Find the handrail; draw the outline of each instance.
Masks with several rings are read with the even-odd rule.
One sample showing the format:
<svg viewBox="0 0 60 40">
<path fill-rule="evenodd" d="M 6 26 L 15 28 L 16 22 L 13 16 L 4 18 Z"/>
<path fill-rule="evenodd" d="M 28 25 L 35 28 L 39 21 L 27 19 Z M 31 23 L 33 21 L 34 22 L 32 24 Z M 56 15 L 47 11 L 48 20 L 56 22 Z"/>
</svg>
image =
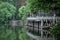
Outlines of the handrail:
<svg viewBox="0 0 60 40">
<path fill-rule="evenodd" d="M 44 17 L 43 16 L 41 17 L 37 17 L 39 16 L 35 17 L 27 17 L 27 20 L 36 20 L 47 19 L 60 19 L 60 17 L 53 17 L 55 16 L 51 17 L 46 17 L 48 16 Z"/>
</svg>

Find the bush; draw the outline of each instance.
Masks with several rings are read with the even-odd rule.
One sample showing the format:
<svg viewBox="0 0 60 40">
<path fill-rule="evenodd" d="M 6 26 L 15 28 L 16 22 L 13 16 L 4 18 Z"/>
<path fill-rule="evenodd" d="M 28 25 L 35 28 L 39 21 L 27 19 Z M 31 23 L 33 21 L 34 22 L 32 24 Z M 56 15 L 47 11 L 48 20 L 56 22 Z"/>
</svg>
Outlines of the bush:
<svg viewBox="0 0 60 40">
<path fill-rule="evenodd" d="M 52 27 L 51 26 L 51 31 L 52 35 L 55 35 L 53 36 L 57 39 L 55 40 L 60 40 L 60 22 L 58 23 Z"/>
<path fill-rule="evenodd" d="M 29 11 L 26 6 L 23 6 L 19 8 L 19 12 L 18 16 L 19 16 L 21 20 L 25 20 L 27 16 Z"/>
</svg>

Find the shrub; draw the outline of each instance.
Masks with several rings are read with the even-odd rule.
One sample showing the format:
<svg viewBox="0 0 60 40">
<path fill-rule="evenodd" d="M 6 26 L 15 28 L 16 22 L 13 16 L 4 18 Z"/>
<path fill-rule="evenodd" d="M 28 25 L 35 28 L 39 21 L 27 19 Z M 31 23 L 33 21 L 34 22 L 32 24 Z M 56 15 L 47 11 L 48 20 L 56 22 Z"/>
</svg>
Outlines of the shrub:
<svg viewBox="0 0 60 40">
<path fill-rule="evenodd" d="M 60 22 L 58 23 L 52 27 L 51 26 L 51 31 L 52 35 L 55 35 L 53 36 L 57 39 L 55 40 L 60 40 Z"/>
</svg>

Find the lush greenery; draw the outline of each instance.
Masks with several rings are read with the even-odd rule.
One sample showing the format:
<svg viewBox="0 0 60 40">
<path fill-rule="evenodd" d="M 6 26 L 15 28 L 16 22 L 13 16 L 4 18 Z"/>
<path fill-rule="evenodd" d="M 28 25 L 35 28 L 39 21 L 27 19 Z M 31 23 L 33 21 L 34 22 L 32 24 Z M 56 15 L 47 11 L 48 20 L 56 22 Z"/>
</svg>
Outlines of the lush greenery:
<svg viewBox="0 0 60 40">
<path fill-rule="evenodd" d="M 16 5 L 17 0 L 1 0 L 2 2 L 6 2 L 10 3 L 14 5 Z"/>
<path fill-rule="evenodd" d="M 26 19 L 27 16 L 29 11 L 26 6 L 23 6 L 19 8 L 19 14 L 18 15 L 22 21 L 23 20 Z"/>
<path fill-rule="evenodd" d="M 16 35 L 14 31 L 12 31 L 11 27 L 9 27 L 8 23 L 9 21 L 15 13 L 16 12 L 16 8 L 11 4 L 7 2 L 1 2 L 0 5 L 0 40 L 15 40 L 16 39 Z"/>
<path fill-rule="evenodd" d="M 8 21 L 9 18 L 10 20 L 15 13 L 16 11 L 16 9 L 12 4 L 5 2 L 1 2 L 0 5 L 0 22 L 1 20 L 0 24 L 2 22 Z"/>
<path fill-rule="evenodd" d="M 19 39 L 22 40 L 29 40 L 29 38 L 26 33 L 26 29 L 24 28 L 23 28 L 19 31 L 20 35 L 19 33 Z"/>
<path fill-rule="evenodd" d="M 52 35 L 57 39 L 55 40 L 60 40 L 60 22 L 58 23 L 52 27 L 51 26 L 51 31 Z"/>
<path fill-rule="evenodd" d="M 1 37 L 0 35 L 0 40 L 5 40 L 3 39 L 8 40 L 8 39 L 11 40 L 15 40 L 16 35 L 15 34 L 9 27 L 8 24 L 9 21 L 12 17 L 14 13 L 15 15 L 16 9 L 12 4 L 5 2 L 1 2 L 0 5 L 0 33 Z M 14 38 L 11 37 L 15 36 L 14 37 Z"/>
<path fill-rule="evenodd" d="M 19 8 L 19 13 L 17 12 L 18 10 L 17 6 L 16 6 L 16 1 L 18 1 L 18 0 L 2 0 L 3 2 L 0 2 L 0 40 L 28 40 L 27 38 L 29 37 L 27 37 L 25 28 L 20 28 L 19 27 L 18 28 L 17 27 L 15 29 L 11 27 L 8 25 L 9 20 L 12 19 L 13 16 L 15 15 L 16 16 L 16 14 L 15 13 L 17 13 L 18 17 L 20 18 L 20 20 L 23 20 L 23 23 L 25 24 L 24 22 L 26 18 L 29 13 L 34 13 L 34 12 L 38 12 L 39 10 L 44 10 L 47 11 L 47 12 L 50 11 L 51 9 L 55 8 L 55 7 L 60 8 L 60 1 L 59 0 L 28 0 L 26 1 L 26 5 L 25 6 L 22 6 Z M 55 25 L 51 28 L 51 32 L 56 37 L 57 40 L 59 40 L 60 37 L 60 32 L 59 33 L 60 29 L 59 28 L 60 28 L 60 23 L 59 23 Z M 15 6 L 14 5 L 15 5 Z M 15 6 L 16 6 L 16 7 Z M 17 10 L 16 9 L 17 9 Z M 23 26 L 24 26 L 24 25 Z M 18 38 L 17 38 L 18 37 Z"/>
<path fill-rule="evenodd" d="M 15 40 L 16 39 L 16 35 L 14 31 L 13 32 L 11 28 L 10 27 L 9 29 L 7 25 L 0 25 L 0 40 Z"/>
<path fill-rule="evenodd" d="M 0 24 L 1 22 L 0 27 L 0 33 L 1 37 L 0 35 L 0 40 L 28 40 L 28 37 L 27 37 L 25 28 L 16 27 L 12 28 L 13 27 L 9 26 L 9 21 L 12 20 L 12 16 L 13 18 L 16 12 L 16 7 L 10 3 L 6 2 L 1 2 L 0 5 Z M 19 18 L 23 20 L 24 20 L 25 17 L 26 13 L 25 9 L 25 7 L 23 7 L 19 9 L 20 12 L 18 13 L 21 13 L 22 15 L 18 14 L 18 15 L 23 16 Z M 22 14 L 22 13 L 25 13 L 25 14 Z M 14 28 L 15 28 L 15 29 L 14 30 Z"/>
<path fill-rule="evenodd" d="M 43 10 L 48 11 L 54 8 L 55 7 L 59 7 L 60 9 L 60 0 L 27 0 L 26 3 L 28 8 L 31 12 L 35 12 L 42 9 Z"/>
<path fill-rule="evenodd" d="M 20 34 L 20 38 L 19 36 L 20 40 L 29 40 L 27 34 L 26 36 L 25 24 L 25 20 L 28 14 L 28 10 L 27 10 L 26 6 L 22 6 L 19 8 L 19 12 L 18 15 L 21 21 L 22 19 L 24 28 L 23 27 Z"/>
</svg>

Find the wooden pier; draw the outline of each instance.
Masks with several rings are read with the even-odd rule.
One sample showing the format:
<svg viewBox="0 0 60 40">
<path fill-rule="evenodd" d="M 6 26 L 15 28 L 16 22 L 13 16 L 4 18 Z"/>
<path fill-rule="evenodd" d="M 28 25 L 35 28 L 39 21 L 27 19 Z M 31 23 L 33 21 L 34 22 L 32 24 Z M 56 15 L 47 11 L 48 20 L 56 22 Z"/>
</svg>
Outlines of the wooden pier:
<svg viewBox="0 0 60 40">
<path fill-rule="evenodd" d="M 27 19 L 27 27 L 28 33 L 27 31 L 28 37 L 29 35 L 31 39 L 32 38 L 31 40 L 55 40 L 53 34 L 52 36 L 49 30 L 49 28 L 53 26 L 55 24 L 60 21 L 60 17 L 56 17 L 55 15 L 51 16 L 33 16 L 27 17 L 26 21 Z"/>
</svg>

